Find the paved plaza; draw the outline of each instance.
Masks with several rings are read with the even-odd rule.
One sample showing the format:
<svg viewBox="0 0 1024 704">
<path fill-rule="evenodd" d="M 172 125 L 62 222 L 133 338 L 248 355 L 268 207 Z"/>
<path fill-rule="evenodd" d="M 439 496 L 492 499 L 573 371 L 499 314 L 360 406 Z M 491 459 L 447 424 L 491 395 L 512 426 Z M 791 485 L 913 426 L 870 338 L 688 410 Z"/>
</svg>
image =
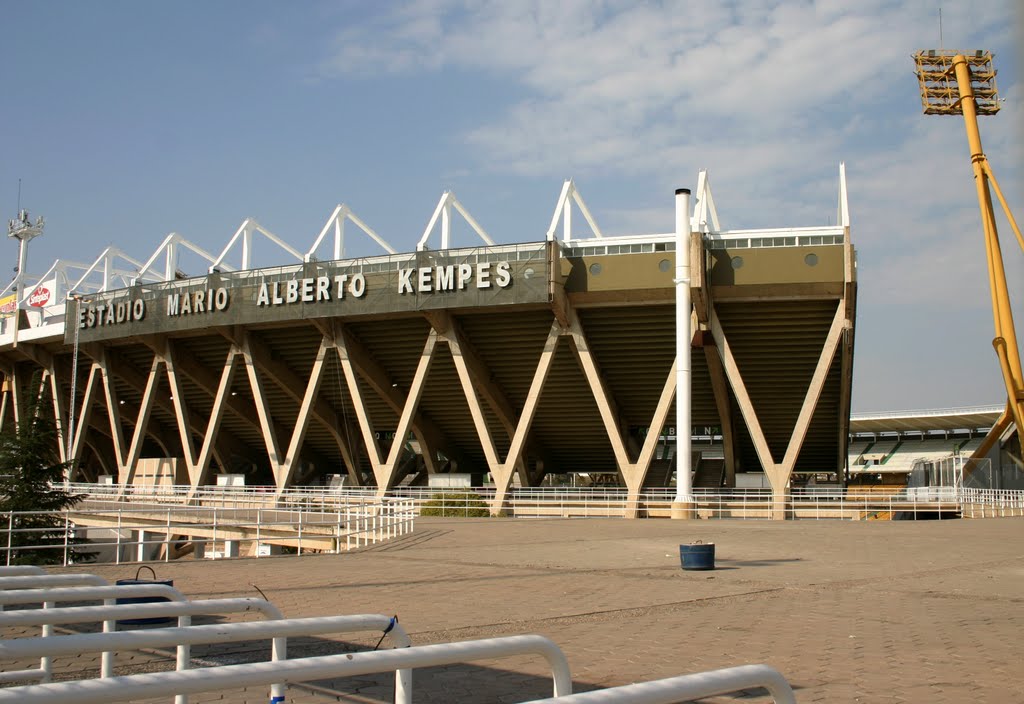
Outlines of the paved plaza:
<svg viewBox="0 0 1024 704">
<path fill-rule="evenodd" d="M 1024 702 L 1024 657 L 1019 643 L 1024 626 L 1024 518 L 917 522 L 586 520 L 419 519 L 413 536 L 348 554 L 152 564 L 161 578 L 169 578 L 192 599 L 258 595 L 254 584 L 289 617 L 366 613 L 396 614 L 416 645 L 536 632 L 557 642 L 569 658 L 575 692 L 743 664 L 766 663 L 780 670 L 795 688 L 798 702 Z M 415 671 L 415 702 L 515 702 L 551 695 L 551 682 L 545 661 L 526 657 Z M 289 701 L 387 702 L 392 695 L 390 675 L 329 681 L 290 689 Z M 310 638 L 289 647 L 293 656 L 373 647 L 381 634 Z M 266 643 L 193 649 L 198 663 L 227 663 L 267 657 Z M 677 546 L 699 540 L 716 543 L 716 571 L 682 571 Z M 167 661 L 156 652 L 118 655 L 118 674 L 162 668 Z M 192 701 L 265 702 L 266 687 L 192 697 Z M 94 667 L 96 658 L 86 655 L 56 662 L 64 677 Z M 135 576 L 135 565 L 88 567 L 110 580 Z M 764 701 L 761 691 L 714 700 Z"/>
</svg>

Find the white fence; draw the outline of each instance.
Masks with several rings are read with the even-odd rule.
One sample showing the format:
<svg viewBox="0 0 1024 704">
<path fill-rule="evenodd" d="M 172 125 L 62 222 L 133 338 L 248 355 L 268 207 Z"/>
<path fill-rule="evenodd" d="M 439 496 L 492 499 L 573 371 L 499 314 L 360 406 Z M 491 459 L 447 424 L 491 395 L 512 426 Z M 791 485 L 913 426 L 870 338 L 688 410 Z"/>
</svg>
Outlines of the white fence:
<svg viewBox="0 0 1024 704">
<path fill-rule="evenodd" d="M 54 515 L 47 512 L 0 512 L 0 550 L 4 551 L 1 564 L 11 565 L 29 551 L 45 551 L 53 555 L 45 562 L 68 565 L 76 549 L 99 552 L 109 561 L 171 560 L 184 545 L 198 557 L 237 557 L 246 554 L 256 557 L 286 552 L 342 552 L 392 539 L 413 532 L 416 514 L 415 501 L 407 498 L 371 499 L 364 497 L 343 500 L 295 503 L 283 508 L 268 508 L 255 501 L 245 504 L 246 494 L 224 494 L 225 506 L 189 505 L 176 500 L 181 493 L 134 495 L 128 500 L 117 501 L 104 485 L 72 485 L 72 492 L 87 496 L 78 507 L 61 512 L 57 529 L 32 526 L 32 518 Z M 77 545 L 74 539 L 88 534 L 87 542 Z M 53 533 L 64 536 L 53 540 Z"/>
</svg>

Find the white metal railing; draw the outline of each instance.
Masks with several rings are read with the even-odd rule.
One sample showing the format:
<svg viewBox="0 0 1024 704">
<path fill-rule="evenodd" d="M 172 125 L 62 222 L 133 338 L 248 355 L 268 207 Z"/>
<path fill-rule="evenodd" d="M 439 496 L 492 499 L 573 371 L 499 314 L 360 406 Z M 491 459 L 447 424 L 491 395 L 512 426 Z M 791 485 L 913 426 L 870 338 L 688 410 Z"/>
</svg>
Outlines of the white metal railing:
<svg viewBox="0 0 1024 704">
<path fill-rule="evenodd" d="M 283 619 L 283 615 L 278 608 L 266 600 L 249 597 L 188 601 L 176 590 L 166 585 L 160 590 L 139 590 L 132 587 L 145 585 L 123 585 L 110 587 L 103 606 L 32 609 L 0 614 L 0 627 L 61 626 L 94 622 L 103 622 L 103 633 L 115 633 L 118 621 L 145 619 L 177 618 L 179 628 L 189 627 L 192 616 L 256 611 L 271 619 Z M 40 669 L 0 673 L 0 683 L 27 680 L 51 681 L 52 665 L 50 659 L 55 653 L 51 646 L 53 633 L 44 633 L 43 638 L 51 639 L 42 650 Z M 134 598 L 141 594 L 152 596 L 157 593 L 164 598 L 179 599 L 171 602 L 127 604 L 116 603 L 113 599 Z M 177 670 L 188 669 L 190 662 L 190 644 L 178 643 L 176 663 Z M 113 677 L 113 650 L 102 650 L 100 677 Z M 274 642 L 274 651 L 284 653 L 285 642 L 283 638 Z M 52 599 L 44 594 L 43 599 Z"/>
<path fill-rule="evenodd" d="M 976 517 L 1000 515 L 996 510 L 1015 511 L 1022 492 L 937 487 L 902 489 L 830 486 L 810 486 L 793 489 L 778 498 L 766 488 L 693 489 L 700 518 L 765 519 L 784 513 L 790 518 L 860 520 L 892 517 L 897 513 L 903 518 L 951 518 L 966 510 L 964 515 Z M 646 489 L 632 500 L 624 487 L 513 487 L 506 494 L 505 514 L 512 517 L 568 516 L 579 517 L 610 517 L 634 514 L 641 516 L 669 516 L 675 490 L 671 487 Z M 393 498 L 411 501 L 415 514 L 451 517 L 490 515 L 494 486 L 479 487 L 398 487 L 388 492 Z M 306 486 L 289 489 L 281 498 L 290 506 L 312 511 L 319 507 L 326 510 L 336 504 L 357 505 L 378 501 L 375 488 Z M 212 487 L 196 494 L 202 502 L 233 506 L 255 502 L 273 492 L 273 487 Z M 181 497 L 186 488 L 173 487 L 161 490 L 157 496 Z M 135 493 L 130 506 L 143 499 L 143 494 Z M 79 485 L 83 490 L 92 485 Z"/>
<path fill-rule="evenodd" d="M 1004 490 L 963 488 L 958 491 L 964 517 L 971 518 L 1004 517 L 1009 516 L 1024 516 L 1024 490 Z"/>
<path fill-rule="evenodd" d="M 42 626 L 42 637 L 0 641 L 0 659 L 40 657 L 40 668 L 1 672 L 0 682 L 8 683 L 26 680 L 50 681 L 52 677 L 52 658 L 59 655 L 75 655 L 85 652 L 102 652 L 100 678 L 112 678 L 114 651 L 144 647 L 177 646 L 176 669 L 181 672 L 190 668 L 191 644 L 231 642 L 262 638 L 271 638 L 271 661 L 276 662 L 287 660 L 287 637 L 371 630 L 381 630 L 399 649 L 410 646 L 411 642 L 397 619 L 375 614 L 305 619 L 285 619 L 278 608 L 265 599 L 241 598 L 190 601 L 179 591 L 163 582 L 110 585 L 103 578 L 93 574 L 63 575 L 44 573 L 40 570 L 12 567 L 0 569 L 0 628 Z M 261 624 L 248 623 L 223 626 L 191 627 L 191 616 L 203 614 L 237 613 L 256 610 L 270 620 Z M 116 633 L 118 620 L 176 617 L 179 627 L 149 631 Z M 53 636 L 53 626 L 102 621 L 102 633 Z M 411 670 L 399 667 L 396 671 L 396 702 L 407 702 L 411 696 Z M 284 682 L 272 683 L 272 701 L 283 701 Z M 3 612 L 6 605 L 42 604 L 43 608 Z M 166 600 L 138 603 L 122 603 L 121 598 L 158 597 Z M 103 600 L 103 606 L 81 606 L 82 602 Z M 187 696 L 177 694 L 176 704 L 187 704 Z M 77 602 L 72 608 L 55 606 L 62 602 Z"/>
<path fill-rule="evenodd" d="M 41 575 L 21 576 L 0 576 L 0 609 L 14 604 L 43 604 L 44 611 L 56 608 L 55 603 L 73 600 L 103 598 L 105 605 L 115 604 L 114 597 L 133 596 L 159 596 L 172 601 L 182 602 L 187 599 L 181 592 L 166 584 L 138 585 L 126 585 L 111 587 L 105 579 L 93 574 L 59 575 L 45 573 Z M 45 653 L 40 656 L 40 667 L 36 670 L 27 670 L 5 673 L 0 680 L 6 682 L 37 678 L 45 682 L 50 680 L 52 673 L 52 657 Z M 101 656 L 101 676 L 112 676 L 114 651 L 102 651 Z M 188 646 L 183 645 L 178 647 L 177 660 L 180 667 L 187 666 L 189 655 Z M 42 638 L 53 636 L 53 623 L 42 623 Z M 116 623 L 112 618 L 103 621 L 103 632 L 116 631 Z M 183 615 L 178 624 L 184 626 L 190 623 L 189 617 Z"/>
<path fill-rule="evenodd" d="M 92 633 L 20 639 L 0 641 L 0 658 L 13 660 L 25 658 L 66 656 L 92 652 L 125 651 L 147 648 L 179 647 L 175 674 L 189 673 L 189 659 L 180 657 L 183 647 L 187 653 L 191 645 L 229 643 L 270 638 L 272 645 L 270 665 L 281 667 L 287 663 L 287 637 L 366 631 L 384 631 L 396 647 L 405 648 L 411 645 L 406 633 L 395 620 L 382 615 L 367 614 L 293 619 L 278 619 L 261 622 L 219 624 L 136 631 Z M 119 619 L 144 617 L 148 614 L 167 615 L 178 612 L 179 617 L 196 613 L 226 613 L 229 607 L 222 605 L 204 607 L 203 602 L 188 602 L 183 604 L 126 605 L 94 608 L 91 615 L 115 616 Z M 410 668 L 398 668 L 396 672 L 396 702 L 408 702 L 411 691 L 412 676 Z M 286 680 L 279 675 L 266 683 L 272 686 L 271 701 L 283 701 Z M 113 677 L 111 672 L 103 673 L 100 679 L 77 683 L 82 687 L 93 687 L 95 683 L 121 679 Z M 163 694 L 187 695 L 190 691 L 168 689 Z M 38 696 L 43 683 L 31 691 L 33 698 Z"/>
<path fill-rule="evenodd" d="M 186 505 L 164 498 L 181 496 L 175 492 L 143 496 L 139 493 L 126 501 L 117 501 L 101 488 L 97 493 L 81 491 L 82 485 L 75 485 L 75 492 L 87 496 L 79 506 L 62 512 L 64 539 L 44 540 L 42 535 L 53 532 L 53 528 L 19 527 L 19 519 L 40 515 L 53 516 L 51 512 L 20 512 L 0 513 L 0 564 L 11 565 L 19 554 L 29 551 L 49 551 L 57 557 L 49 562 L 70 564 L 76 550 L 114 549 L 114 562 L 120 564 L 125 549 L 134 549 L 133 561 L 143 559 L 158 546 L 162 547 L 164 561 L 170 559 L 176 536 L 190 536 L 192 545 L 210 549 L 210 556 L 238 556 L 246 543 L 255 557 L 263 556 L 262 545 L 286 546 L 300 553 L 311 550 L 341 552 L 362 547 L 411 533 L 414 529 L 416 509 L 413 499 L 402 498 L 332 501 L 310 501 L 308 497 L 289 508 L 270 508 L 253 503 L 247 508 L 245 494 L 236 499 L 225 499 L 227 506 Z M 69 538 L 83 530 L 111 530 L 112 536 L 106 539 L 90 538 L 86 544 L 77 544 Z"/>
<path fill-rule="evenodd" d="M 567 661 L 561 650 L 549 639 L 536 635 L 517 636 L 412 647 L 389 650 L 312 657 L 285 661 L 238 664 L 172 672 L 163 672 L 68 683 L 53 683 L 0 689 L 0 703 L 32 701 L 37 704 L 95 704 L 189 694 L 278 683 L 287 684 L 338 677 L 354 676 L 524 655 L 541 655 L 547 660 L 552 672 L 554 697 L 571 695 L 572 683 Z M 120 639 L 130 636 L 158 635 L 153 631 L 115 634 Z M 396 692 L 396 702 L 411 703 L 411 691 L 403 694 Z M 198 626 L 191 629 L 164 629 L 164 633 L 175 630 L 196 631 L 212 627 Z M 277 624 L 230 624 L 242 628 Z M 86 636 L 67 636 L 61 638 L 82 638 Z M 211 629 L 225 629 L 229 626 L 218 626 Z M 295 619 L 315 622 L 319 619 Z M 276 704 L 283 699 L 271 699 Z"/>
<path fill-rule="evenodd" d="M 766 689 L 776 704 L 795 704 L 796 700 L 791 686 L 777 670 L 766 665 L 748 665 L 742 666 L 590 691 L 557 698 L 534 700 L 527 704 L 673 704 L 739 692 L 744 690 L 762 688 Z"/>
</svg>

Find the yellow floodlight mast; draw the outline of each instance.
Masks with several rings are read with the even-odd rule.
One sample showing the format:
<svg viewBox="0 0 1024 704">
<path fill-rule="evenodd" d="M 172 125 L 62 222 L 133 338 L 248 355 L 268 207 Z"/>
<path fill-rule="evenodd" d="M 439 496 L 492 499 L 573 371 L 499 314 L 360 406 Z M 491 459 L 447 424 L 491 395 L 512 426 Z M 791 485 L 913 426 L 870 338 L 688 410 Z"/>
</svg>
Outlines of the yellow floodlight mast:
<svg viewBox="0 0 1024 704">
<path fill-rule="evenodd" d="M 1023 251 L 1024 238 L 1007 204 L 982 148 L 977 115 L 994 115 L 999 109 L 992 52 L 982 50 L 970 52 L 933 49 L 919 51 L 913 56 L 919 81 L 924 114 L 963 115 L 971 157 L 984 234 L 995 327 L 994 347 L 997 355 L 1008 396 L 1006 409 L 975 455 L 984 456 L 1013 420 L 1020 438 L 1024 428 L 1024 380 L 994 213 L 990 187 L 994 191 Z"/>
</svg>

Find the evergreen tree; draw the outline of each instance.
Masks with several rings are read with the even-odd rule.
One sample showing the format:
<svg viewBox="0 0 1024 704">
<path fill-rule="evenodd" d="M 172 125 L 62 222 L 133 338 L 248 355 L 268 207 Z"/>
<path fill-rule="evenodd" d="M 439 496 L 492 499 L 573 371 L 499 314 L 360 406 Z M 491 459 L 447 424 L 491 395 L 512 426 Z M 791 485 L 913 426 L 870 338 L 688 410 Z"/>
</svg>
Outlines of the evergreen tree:
<svg viewBox="0 0 1024 704">
<path fill-rule="evenodd" d="M 68 463 L 60 461 L 57 443 L 57 431 L 53 420 L 52 405 L 37 376 L 28 387 L 38 393 L 30 394 L 28 401 L 20 411 L 21 422 L 0 434 L 0 532 L 0 547 L 10 546 L 9 553 L 0 564 L 63 564 L 66 556 L 63 547 L 67 542 L 67 560 L 76 562 L 89 561 L 96 554 L 82 550 L 83 541 L 70 534 L 62 512 L 78 503 L 83 497 L 69 493 L 61 486 Z"/>
</svg>

